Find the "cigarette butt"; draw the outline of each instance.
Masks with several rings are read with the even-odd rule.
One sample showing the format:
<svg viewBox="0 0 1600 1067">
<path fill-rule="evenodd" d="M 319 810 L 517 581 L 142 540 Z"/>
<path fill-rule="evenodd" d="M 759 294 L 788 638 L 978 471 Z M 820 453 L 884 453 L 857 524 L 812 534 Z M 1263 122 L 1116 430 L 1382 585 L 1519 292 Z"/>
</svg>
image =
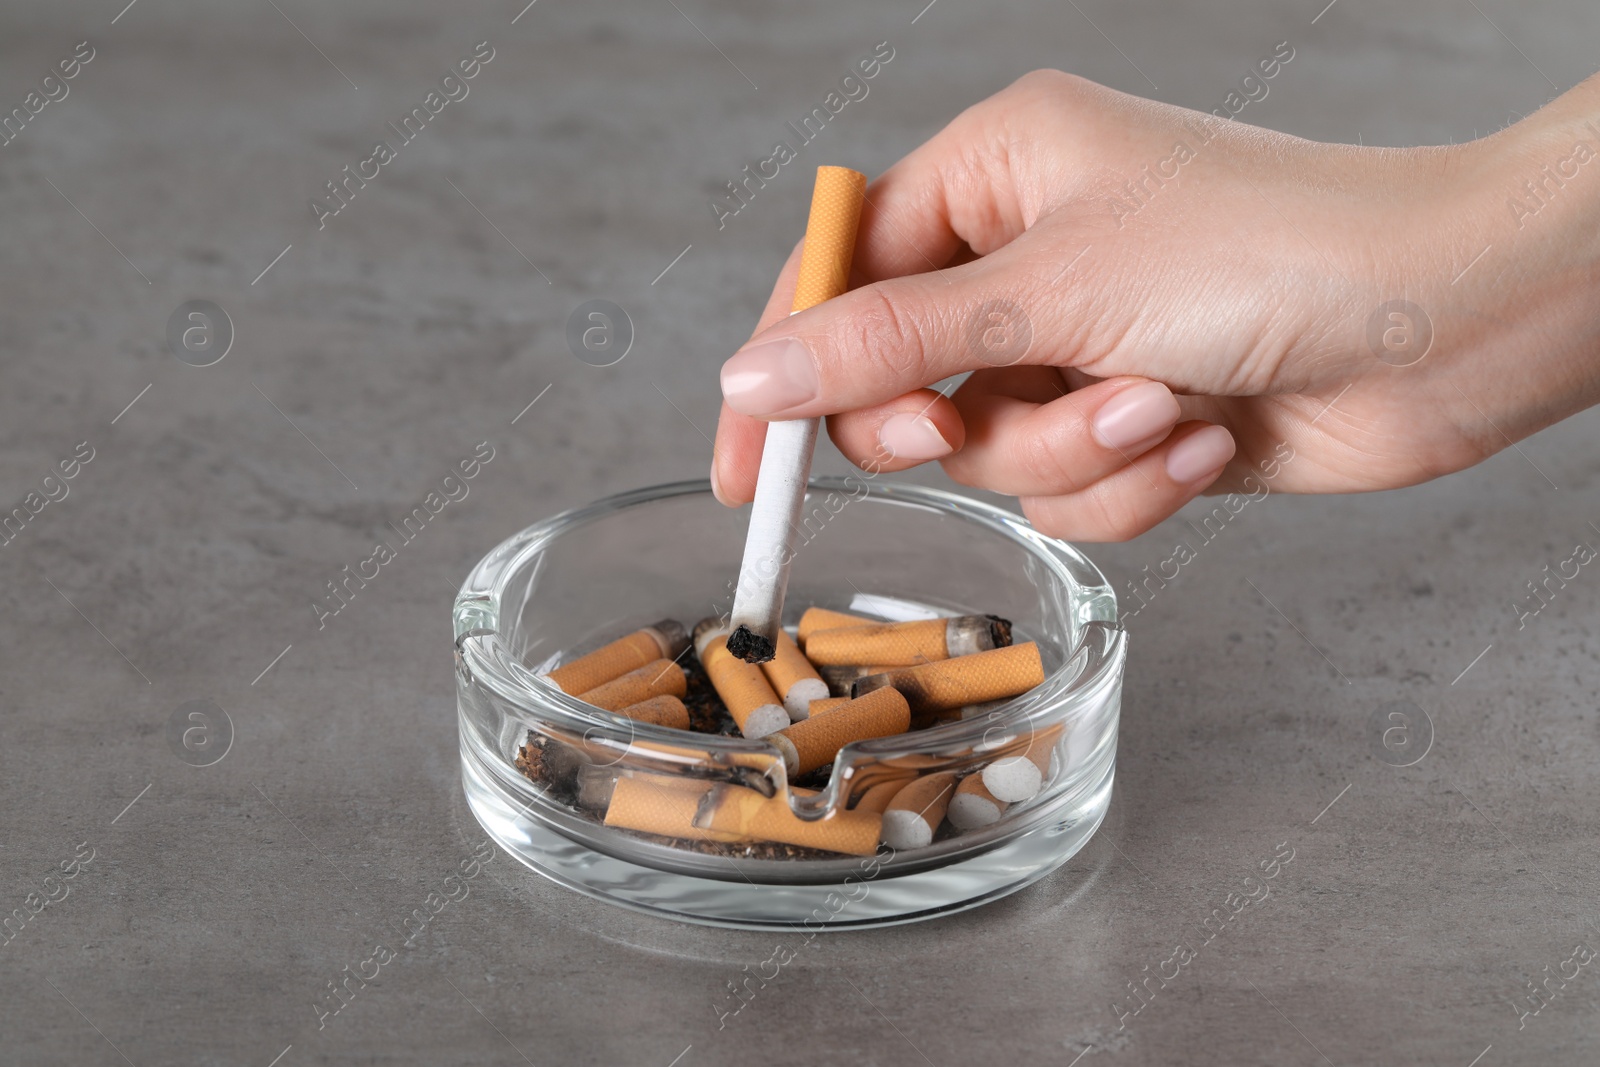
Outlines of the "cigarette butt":
<svg viewBox="0 0 1600 1067">
<path fill-rule="evenodd" d="M 711 833 L 776 842 L 854 855 L 871 855 L 877 852 L 883 818 L 877 812 L 857 811 L 838 811 L 814 821 L 800 819 L 794 814 L 785 795 L 779 794 L 769 798 L 749 789 L 732 785 L 716 785 L 699 803 L 695 826 Z"/>
<path fill-rule="evenodd" d="M 834 697 L 830 696 L 812 701 L 808 710 L 808 717 L 827 713 L 850 703 L 852 698 L 848 696 Z"/>
<path fill-rule="evenodd" d="M 817 718 L 809 718 L 772 734 L 768 739 L 782 753 L 790 778 L 800 776 L 830 763 L 844 746 L 854 741 L 895 735 L 909 730 L 910 714 L 906 701 L 896 689 L 883 688 Z"/>
<path fill-rule="evenodd" d="M 621 776 L 615 767 L 602 767 L 586 764 L 579 769 L 576 786 L 576 801 L 578 807 L 603 816 L 609 808 L 617 782 Z"/>
<path fill-rule="evenodd" d="M 963 706 L 959 708 L 940 712 L 935 717 L 938 722 L 964 721 L 983 717 L 992 711 L 1006 704 L 1008 700 L 994 700 Z"/>
<path fill-rule="evenodd" d="M 714 687 L 744 736 L 753 739 L 763 738 L 789 725 L 790 715 L 767 680 L 767 676 L 759 665 L 743 662 L 726 648 L 727 629 L 710 617 L 695 627 L 694 638 L 697 653 Z"/>
<path fill-rule="evenodd" d="M 811 633 L 821 630 L 861 626 L 870 624 L 875 620 L 865 617 L 818 607 L 810 607 L 802 615 L 797 626 L 797 642 L 803 650 Z"/>
<path fill-rule="evenodd" d="M 880 665 L 870 666 L 839 666 L 817 667 L 818 674 L 826 684 L 831 695 L 850 697 L 852 693 L 852 688 L 857 680 L 896 669 L 892 667 Z"/>
<path fill-rule="evenodd" d="M 817 666 L 837 666 L 875 664 L 892 667 L 917 665 L 1007 647 L 1011 642 L 1011 623 L 995 616 L 960 616 L 955 617 L 822 630 L 810 634 L 806 649 L 806 657 Z"/>
<path fill-rule="evenodd" d="M 690 729 L 690 717 L 686 706 L 678 696 L 670 694 L 662 694 L 620 709 L 619 713 L 636 721 L 683 730 Z"/>
<path fill-rule="evenodd" d="M 569 695 L 580 695 L 633 670 L 661 658 L 676 659 L 688 644 L 682 625 L 669 618 L 629 634 L 552 671 L 546 677 Z"/>
<path fill-rule="evenodd" d="M 670 695 L 681 698 L 687 692 L 686 675 L 682 667 L 671 659 L 658 659 L 579 695 L 579 699 L 606 710 L 617 711 L 660 695 Z"/>
<path fill-rule="evenodd" d="M 946 814 L 952 826 L 962 831 L 980 828 L 996 823 L 1009 805 L 993 796 L 984 785 L 981 774 L 972 774 L 962 780 L 950 801 Z"/>
<path fill-rule="evenodd" d="M 776 636 L 774 658 L 760 665 L 775 693 L 780 697 L 791 720 L 798 721 L 808 717 L 811 701 L 829 696 L 829 688 L 791 637 L 780 629 Z"/>
<path fill-rule="evenodd" d="M 932 843 L 934 834 L 944 819 L 957 785 L 956 775 L 953 771 L 919 777 L 896 793 L 883 814 L 882 838 L 884 843 L 895 849 L 920 848 Z"/>
<path fill-rule="evenodd" d="M 1038 731 L 1028 737 L 1023 750 L 990 763 L 981 773 L 984 785 L 996 799 L 1010 803 L 1025 801 L 1037 794 L 1047 773 L 1055 746 L 1064 730 L 1060 724 Z"/>
<path fill-rule="evenodd" d="M 1027 643 L 916 666 L 898 668 L 856 680 L 852 692 L 857 697 L 891 685 L 904 694 L 914 713 L 920 716 L 931 715 L 977 703 L 1017 696 L 1043 683 L 1044 671 L 1036 643 Z"/>
<path fill-rule="evenodd" d="M 906 779 L 893 779 L 876 784 L 867 789 L 858 800 L 852 810 L 882 813 L 887 809 L 894 798 L 908 783 Z"/>
<path fill-rule="evenodd" d="M 530 731 L 524 746 L 518 751 L 518 767 L 522 766 L 524 761 L 537 768 L 536 779 L 544 782 L 547 789 L 556 792 L 566 792 L 574 787 L 583 768 L 589 765 L 583 754 L 574 746 L 542 733 Z"/>
<path fill-rule="evenodd" d="M 729 841 L 738 840 L 740 835 L 696 826 L 694 821 L 702 801 L 712 789 L 712 783 L 701 780 L 649 774 L 633 774 L 616 779 L 604 820 L 605 825 L 665 836 L 700 840 Z"/>
</svg>

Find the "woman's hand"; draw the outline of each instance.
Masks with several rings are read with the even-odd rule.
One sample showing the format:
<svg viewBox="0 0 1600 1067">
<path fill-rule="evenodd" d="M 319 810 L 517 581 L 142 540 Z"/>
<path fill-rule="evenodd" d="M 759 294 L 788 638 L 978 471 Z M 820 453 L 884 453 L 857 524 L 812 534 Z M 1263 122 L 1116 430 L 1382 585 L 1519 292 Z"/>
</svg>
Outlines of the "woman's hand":
<svg viewBox="0 0 1600 1067">
<path fill-rule="evenodd" d="M 1387 150 L 1320 144 L 1121 94 L 1063 73 L 1038 71 L 965 113 L 868 187 L 850 294 L 788 318 L 799 254 L 791 255 L 752 340 L 726 363 L 712 482 L 725 504 L 752 499 L 765 420 L 826 415 L 833 440 L 852 462 L 892 471 L 937 459 L 957 482 L 1019 496 L 1025 513 L 1044 532 L 1076 540 L 1120 540 L 1146 531 L 1203 490 L 1363 491 L 1408 485 L 1464 468 L 1600 398 L 1600 128 L 1596 78 L 1522 123 L 1467 146 Z M 926 387 L 967 371 L 974 373 L 948 398 Z"/>
</svg>

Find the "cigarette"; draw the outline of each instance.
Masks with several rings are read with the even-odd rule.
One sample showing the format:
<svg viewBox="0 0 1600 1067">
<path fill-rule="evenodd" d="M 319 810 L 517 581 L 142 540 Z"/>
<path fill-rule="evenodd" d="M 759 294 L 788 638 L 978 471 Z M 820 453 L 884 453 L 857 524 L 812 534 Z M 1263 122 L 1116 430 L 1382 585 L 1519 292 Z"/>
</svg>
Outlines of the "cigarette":
<svg viewBox="0 0 1600 1067">
<path fill-rule="evenodd" d="M 883 813 L 898 793 L 908 785 L 907 780 L 899 778 L 881 782 L 868 788 L 862 795 L 851 810 Z"/>
<path fill-rule="evenodd" d="M 651 662 L 579 695 L 578 699 L 606 710 L 618 712 L 625 708 L 661 695 L 669 695 L 681 698 L 687 691 L 685 670 L 672 660 L 663 658 Z"/>
<path fill-rule="evenodd" d="M 636 721 L 682 730 L 690 730 L 690 716 L 687 708 L 678 695 L 662 694 L 622 708 L 618 713 Z"/>
<path fill-rule="evenodd" d="M 637 773 L 617 778 L 612 789 L 604 819 L 604 825 L 670 837 L 728 842 L 738 840 L 739 834 L 696 826 L 694 820 L 703 800 L 711 790 L 713 784 L 704 780 L 679 778 L 672 776 Z"/>
<path fill-rule="evenodd" d="M 796 533 L 799 528 L 820 418 L 771 422 L 768 426 L 758 474 L 757 487 L 731 617 L 732 632 L 727 647 L 736 657 L 750 663 L 765 662 L 774 656 Z M 866 182 L 864 174 L 841 167 L 818 167 L 791 314 L 808 309 L 846 292 Z"/>
<path fill-rule="evenodd" d="M 871 624 L 875 621 L 863 616 L 855 615 L 814 606 L 806 610 L 801 616 L 797 626 L 796 638 L 800 648 L 804 648 L 811 633 L 821 630 L 862 626 Z"/>
<path fill-rule="evenodd" d="M 695 828 L 715 834 L 730 834 L 736 839 L 756 839 L 855 855 L 871 855 L 876 853 L 882 829 L 882 816 L 875 812 L 854 810 L 834 812 L 817 820 L 804 820 L 794 814 L 785 795 L 781 793 L 770 797 L 740 786 L 718 784 L 701 798 L 694 821 Z"/>
<path fill-rule="evenodd" d="M 996 823 L 1009 805 L 993 796 L 984 785 L 981 774 L 972 774 L 963 779 L 950 800 L 946 815 L 953 827 L 963 831 L 981 828 Z"/>
<path fill-rule="evenodd" d="M 958 719 L 963 721 L 982 717 L 1009 702 L 1006 698 L 963 706 L 954 713 L 942 713 L 940 718 L 947 718 Z"/>
<path fill-rule="evenodd" d="M 620 676 L 658 659 L 676 659 L 688 644 L 682 625 L 673 620 L 666 619 L 622 637 L 548 673 L 547 679 L 570 695 L 580 695 Z"/>
<path fill-rule="evenodd" d="M 817 667 L 818 674 L 828 687 L 830 695 L 848 697 L 852 696 L 852 688 L 857 681 L 870 676 L 884 673 L 896 668 L 884 665 L 870 666 L 841 666 Z"/>
<path fill-rule="evenodd" d="M 981 773 L 983 784 L 996 799 L 1010 803 L 1025 801 L 1037 794 L 1041 787 L 1056 745 L 1064 729 L 1060 724 L 1032 734 L 1022 752 L 996 760 L 984 768 Z"/>
<path fill-rule="evenodd" d="M 811 701 L 808 710 L 808 717 L 827 713 L 850 703 L 852 698 L 848 696 L 830 696 Z"/>
<path fill-rule="evenodd" d="M 805 656 L 817 666 L 845 666 L 875 664 L 891 667 L 910 666 L 1002 648 L 1011 645 L 1011 623 L 996 616 L 961 616 L 951 618 L 880 624 L 816 631 L 809 636 Z"/>
<path fill-rule="evenodd" d="M 795 642 L 786 632 L 780 629 L 776 636 L 774 658 L 760 665 L 775 693 L 781 698 L 791 720 L 798 721 L 807 718 L 812 701 L 828 697 L 830 690 Z"/>
<path fill-rule="evenodd" d="M 740 660 L 726 647 L 727 629 L 719 625 L 715 618 L 707 618 L 694 628 L 694 641 L 697 653 L 712 684 L 744 736 L 753 739 L 765 737 L 789 725 L 790 717 L 760 666 Z"/>
<path fill-rule="evenodd" d="M 882 841 L 894 849 L 919 848 L 931 844 L 936 830 L 943 821 L 957 786 L 956 776 L 953 771 L 920 777 L 897 792 L 883 814 Z"/>
<path fill-rule="evenodd" d="M 578 807 L 603 816 L 607 811 L 614 795 L 615 787 L 621 776 L 615 767 L 601 767 L 591 764 L 585 764 L 579 769 L 576 780 L 576 802 Z"/>
<path fill-rule="evenodd" d="M 1044 673 L 1037 645 L 1027 643 L 921 665 L 901 668 L 861 678 L 854 683 L 852 692 L 857 698 L 885 687 L 894 687 L 904 694 L 914 714 L 928 716 L 983 702 L 1017 696 L 1043 683 Z"/>
<path fill-rule="evenodd" d="M 804 775 L 831 762 L 845 745 L 855 741 L 904 733 L 910 727 L 910 712 L 905 698 L 894 688 L 882 688 L 826 714 L 796 723 L 771 735 L 767 739 L 782 753 L 790 779 Z"/>
</svg>

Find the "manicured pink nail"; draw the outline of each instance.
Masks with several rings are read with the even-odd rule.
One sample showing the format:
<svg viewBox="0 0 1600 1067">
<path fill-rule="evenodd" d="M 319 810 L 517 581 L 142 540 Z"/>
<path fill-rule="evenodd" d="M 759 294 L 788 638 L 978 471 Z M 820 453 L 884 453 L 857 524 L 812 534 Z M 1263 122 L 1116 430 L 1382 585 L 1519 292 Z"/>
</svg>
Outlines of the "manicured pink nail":
<svg viewBox="0 0 1600 1067">
<path fill-rule="evenodd" d="M 782 339 L 752 345 L 740 351 L 725 363 L 721 371 L 721 385 L 724 397 L 731 408 L 742 414 L 757 417 L 776 416 L 815 399 L 819 391 L 819 381 L 811 354 L 804 344 L 794 339 Z"/>
<path fill-rule="evenodd" d="M 904 413 L 893 415 L 882 424 L 879 433 L 880 443 L 896 458 L 917 461 L 937 459 L 951 453 L 953 449 L 940 433 L 932 420 L 922 415 Z"/>
<path fill-rule="evenodd" d="M 1236 449 L 1232 436 L 1224 427 L 1212 425 L 1191 434 L 1172 447 L 1166 459 L 1166 470 L 1172 480 L 1183 485 L 1194 483 L 1217 471 L 1231 459 Z"/>
<path fill-rule="evenodd" d="M 1164 384 L 1152 381 L 1123 389 L 1102 405 L 1092 420 L 1092 431 L 1100 444 L 1108 448 L 1122 450 L 1164 435 L 1176 425 L 1182 413 L 1177 400 Z"/>
</svg>

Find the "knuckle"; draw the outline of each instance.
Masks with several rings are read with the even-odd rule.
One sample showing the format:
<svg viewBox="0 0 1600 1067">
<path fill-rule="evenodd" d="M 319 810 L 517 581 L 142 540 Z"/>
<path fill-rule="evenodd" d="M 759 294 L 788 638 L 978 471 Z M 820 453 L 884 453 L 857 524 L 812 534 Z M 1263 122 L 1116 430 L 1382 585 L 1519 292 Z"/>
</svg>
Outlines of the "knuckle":
<svg viewBox="0 0 1600 1067">
<path fill-rule="evenodd" d="M 1053 94 L 1074 91 L 1087 82 L 1082 77 L 1054 68 L 1038 68 L 1022 75 L 1011 84 L 1007 90 L 1026 95 Z"/>
<path fill-rule="evenodd" d="M 964 455 L 961 450 L 939 461 L 945 475 L 957 484 L 972 488 L 988 488 L 979 467 L 972 459 L 970 455 Z"/>
<path fill-rule="evenodd" d="M 1082 535 L 1083 531 L 1068 522 L 1061 509 L 1055 506 L 1054 498 L 1024 497 L 1020 501 L 1022 511 L 1024 516 L 1037 531 L 1051 537 L 1066 539 Z"/>
<path fill-rule="evenodd" d="M 893 297 L 880 286 L 873 286 L 862 291 L 858 307 L 851 312 L 843 344 L 851 351 L 851 356 L 840 369 L 843 373 L 856 378 L 862 371 L 899 381 L 915 378 L 927 366 L 928 352 L 924 330 L 904 300 Z"/>
<path fill-rule="evenodd" d="M 1127 493 L 1118 491 L 1108 480 L 1097 484 L 1092 491 L 1084 493 L 1082 503 L 1093 518 L 1098 540 L 1111 541 L 1126 541 L 1138 536 L 1157 523 L 1159 518 L 1142 513 Z"/>
<path fill-rule="evenodd" d="M 1039 112 L 1048 115 L 1059 115 L 1063 106 L 1074 106 L 1085 100 L 1099 87 L 1083 77 L 1056 69 L 1044 68 L 1024 74 L 999 94 L 997 99 L 1006 107 L 1014 111 L 1019 109 L 1027 113 Z"/>
<path fill-rule="evenodd" d="M 1022 432 L 1013 437 L 1010 449 L 1014 466 L 1042 486 L 1059 493 L 1074 492 L 1083 486 L 1086 470 L 1083 464 L 1075 461 L 1070 449 L 1065 447 L 1059 434 Z"/>
</svg>

